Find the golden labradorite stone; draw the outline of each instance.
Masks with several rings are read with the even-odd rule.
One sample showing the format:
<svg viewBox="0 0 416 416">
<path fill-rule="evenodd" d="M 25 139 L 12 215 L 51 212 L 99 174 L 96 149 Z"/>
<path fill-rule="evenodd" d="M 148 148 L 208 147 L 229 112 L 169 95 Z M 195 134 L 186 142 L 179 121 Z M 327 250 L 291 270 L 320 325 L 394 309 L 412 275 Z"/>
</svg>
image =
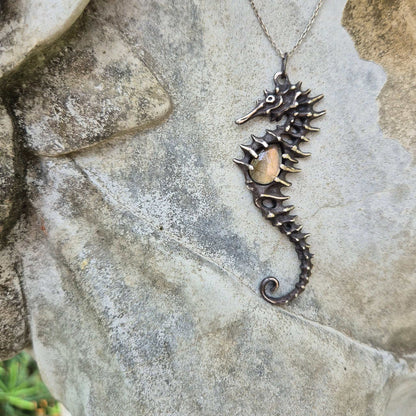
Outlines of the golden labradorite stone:
<svg viewBox="0 0 416 416">
<path fill-rule="evenodd" d="M 249 171 L 250 176 L 255 182 L 263 185 L 271 183 L 274 179 L 280 172 L 280 156 L 279 151 L 276 145 L 272 145 L 267 149 L 259 153 L 258 158 L 252 160 L 251 164 L 254 169 Z"/>
</svg>

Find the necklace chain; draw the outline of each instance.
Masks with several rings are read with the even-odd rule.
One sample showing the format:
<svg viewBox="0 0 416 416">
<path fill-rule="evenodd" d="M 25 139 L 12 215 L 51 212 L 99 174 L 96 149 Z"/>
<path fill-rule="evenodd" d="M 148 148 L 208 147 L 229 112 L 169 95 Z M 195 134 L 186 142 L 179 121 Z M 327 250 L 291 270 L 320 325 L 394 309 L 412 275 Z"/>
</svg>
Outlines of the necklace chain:
<svg viewBox="0 0 416 416">
<path fill-rule="evenodd" d="M 292 56 L 293 54 L 300 45 L 310 30 L 316 18 L 323 3 L 323 0 L 318 0 L 312 15 L 307 24 L 305 28 L 295 44 L 292 48 L 287 54 L 286 56 Z M 258 10 L 253 0 L 249 0 L 250 4 L 259 23 L 265 35 L 276 52 L 283 59 L 285 58 L 285 54 L 277 45 L 271 36 L 263 20 L 260 15 Z"/>
</svg>

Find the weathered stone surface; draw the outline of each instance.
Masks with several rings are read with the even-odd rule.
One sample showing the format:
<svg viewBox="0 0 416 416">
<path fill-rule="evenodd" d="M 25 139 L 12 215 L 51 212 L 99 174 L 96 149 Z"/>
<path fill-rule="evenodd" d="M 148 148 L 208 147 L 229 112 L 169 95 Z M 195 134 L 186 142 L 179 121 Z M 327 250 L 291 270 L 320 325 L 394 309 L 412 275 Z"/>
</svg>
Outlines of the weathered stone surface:
<svg viewBox="0 0 416 416">
<path fill-rule="evenodd" d="M 33 331 L 34 351 L 44 378 L 56 396 L 63 400 L 73 416 L 126 414 L 155 415 L 306 415 L 382 415 L 389 398 L 390 378 L 407 371 L 406 363 L 390 354 L 360 344 L 335 331 L 283 311 L 270 308 L 252 288 L 212 259 L 204 256 L 202 249 L 183 239 L 178 239 L 173 230 L 161 230 L 157 222 L 134 208 L 120 205 L 75 162 L 63 158 L 43 161 L 41 168 L 46 174 L 35 198 L 37 211 L 44 219 L 45 232 L 41 231 L 38 219 L 33 217 L 27 243 L 21 246 L 27 278 L 26 287 Z M 354 397 L 354 408 L 346 398 Z"/>
<path fill-rule="evenodd" d="M 280 155 L 277 146 L 273 145 L 268 148 L 267 150 L 260 152 L 257 159 L 253 159 L 251 163 L 254 169 L 250 173 L 251 178 L 256 182 L 260 184 L 270 184 L 280 171 Z"/>
<path fill-rule="evenodd" d="M 16 181 L 16 177 L 17 173 L 15 169 L 14 145 L 13 138 L 13 129 L 12 122 L 3 104 L 0 101 L 0 236 L 7 227 L 8 221 L 15 197 L 17 184 Z"/>
<path fill-rule="evenodd" d="M 387 406 L 385 416 L 410 416 L 416 414 L 416 378 L 413 373 L 413 376 L 407 377 L 401 377 L 394 381 L 392 393 L 389 402 Z"/>
<path fill-rule="evenodd" d="M 32 51 L 36 48 L 49 43 L 56 39 L 69 28 L 81 13 L 87 4 L 89 0 L 3 0 L 0 5 L 0 77 L 8 73 L 21 63 L 28 55 Z"/>
<path fill-rule="evenodd" d="M 19 247 L 36 357 L 51 391 L 67 405 L 73 415 L 156 414 L 189 415 L 246 414 L 392 416 L 399 405 L 397 398 L 405 390 L 410 410 L 413 398 L 403 383 L 415 377 L 410 358 L 416 351 L 416 324 L 414 270 L 415 167 L 407 150 L 399 142 L 383 137 L 378 125 L 377 97 L 386 78 L 381 67 L 361 60 L 341 23 L 344 2 L 326 2 L 307 40 L 289 62 L 291 80 L 302 79 L 305 87 L 324 94 L 327 114 L 320 122 L 321 131 L 303 148 L 313 156 L 300 163 L 303 172 L 293 177 L 290 193 L 311 240 L 316 257 L 313 277 L 307 291 L 287 309 L 274 308 L 259 297 L 258 284 L 263 277 L 274 273 L 280 279 L 283 292 L 293 286 L 299 266 L 291 245 L 259 215 L 238 169 L 232 162 L 242 137 L 262 133 L 264 126 L 257 121 L 238 128 L 233 121 L 250 107 L 279 66 L 247 2 L 186 2 L 121 0 L 94 2 L 89 8 L 91 26 L 80 27 L 79 34 L 93 30 L 110 31 L 127 43 L 134 59 L 144 59 L 149 70 L 167 86 L 176 110 L 165 123 L 137 134 L 129 140 L 111 140 L 78 153 L 58 158 L 41 157 L 31 160 L 27 181 L 33 213 Z M 278 4 L 258 1 L 263 14 L 302 28 L 315 3 L 295 0 L 283 8 Z M 281 39 L 283 48 L 294 43 L 300 33 L 287 30 L 287 25 L 272 24 L 274 38 Z M 28 106 L 15 114 L 30 127 L 35 119 L 24 119 Z M 108 37 L 98 37 L 93 49 L 101 50 Z M 36 80 L 51 79 L 46 68 Z M 84 139 L 73 137 L 72 147 Z"/>
<path fill-rule="evenodd" d="M 92 145 L 116 135 L 131 134 L 141 129 L 157 125 L 170 114 L 171 103 L 168 95 L 155 77 L 144 64 L 132 45 L 128 44 L 117 30 L 108 25 L 101 25 L 93 10 L 89 10 L 77 25 L 75 33 L 71 33 L 58 46 L 50 58 L 40 55 L 30 65 L 36 66 L 29 78 L 25 73 L 25 82 L 14 92 L 19 98 L 13 109 L 19 124 L 26 134 L 27 146 L 36 153 L 46 155 L 57 155 L 73 152 Z"/>
<path fill-rule="evenodd" d="M 23 172 L 22 162 L 15 153 L 12 122 L 2 102 L 0 100 L 0 360 L 8 358 L 17 353 L 29 343 L 29 331 L 27 326 L 24 299 L 20 286 L 19 273 L 19 260 L 11 244 L 8 240 L 9 234 L 20 214 L 22 202 Z"/>
<path fill-rule="evenodd" d="M 401 143 L 415 158 L 416 154 L 416 126 L 415 121 L 416 95 L 416 78 L 415 74 L 416 62 L 416 2 L 412 0 L 380 1 L 374 1 L 349 0 L 345 8 L 343 19 L 343 23 L 353 38 L 360 55 L 365 59 L 372 60 L 382 65 L 388 74 L 388 78 L 378 98 L 380 105 L 380 112 L 379 123 L 385 133 Z"/>
<path fill-rule="evenodd" d="M 24 298 L 21 288 L 18 274 L 20 269 L 19 260 L 14 251 L 14 246 L 9 246 L 0 250 L 0 360 L 8 359 L 19 352 L 29 344 L 29 328 L 27 324 Z"/>
</svg>

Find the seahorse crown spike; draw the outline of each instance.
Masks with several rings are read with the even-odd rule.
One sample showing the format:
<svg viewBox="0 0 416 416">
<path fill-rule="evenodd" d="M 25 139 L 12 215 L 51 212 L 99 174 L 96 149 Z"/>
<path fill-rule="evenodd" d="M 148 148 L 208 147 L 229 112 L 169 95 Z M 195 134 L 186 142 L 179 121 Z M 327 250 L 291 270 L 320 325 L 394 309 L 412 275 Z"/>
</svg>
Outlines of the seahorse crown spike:
<svg viewBox="0 0 416 416">
<path fill-rule="evenodd" d="M 314 119 L 323 116 L 326 111 L 315 111 L 313 107 L 324 96 L 309 97 L 310 90 L 301 90 L 301 82 L 292 85 L 286 73 L 286 58 L 282 63 L 282 71 L 275 74 L 274 78 L 275 88 L 271 91 L 264 90 L 264 98 L 258 101 L 256 107 L 246 115 L 235 121 L 238 124 L 242 124 L 255 117 L 269 117 L 270 121 L 277 124 L 274 130 L 266 130 L 265 136 L 259 137 L 251 136 L 251 144 L 240 146 L 244 153 L 244 158 L 233 160 L 243 171 L 247 187 L 253 194 L 254 203 L 261 211 L 264 217 L 285 234 L 294 245 L 300 262 L 300 272 L 298 281 L 290 292 L 280 297 L 273 297 L 270 293 L 278 289 L 279 281 L 274 277 L 268 277 L 262 280 L 260 287 L 260 292 L 264 299 L 273 304 L 284 305 L 296 298 L 305 288 L 311 274 L 313 254 L 310 253 L 310 247 L 306 240 L 309 234 L 302 232 L 302 226 L 295 223 L 296 216 L 289 214 L 295 206 L 283 204 L 289 197 L 281 193 L 283 188 L 292 185 L 286 178 L 287 174 L 301 171 L 297 167 L 298 159 L 308 157 L 311 153 L 303 152 L 299 147 L 302 142 L 308 142 L 307 133 L 320 131 L 309 123 Z"/>
</svg>

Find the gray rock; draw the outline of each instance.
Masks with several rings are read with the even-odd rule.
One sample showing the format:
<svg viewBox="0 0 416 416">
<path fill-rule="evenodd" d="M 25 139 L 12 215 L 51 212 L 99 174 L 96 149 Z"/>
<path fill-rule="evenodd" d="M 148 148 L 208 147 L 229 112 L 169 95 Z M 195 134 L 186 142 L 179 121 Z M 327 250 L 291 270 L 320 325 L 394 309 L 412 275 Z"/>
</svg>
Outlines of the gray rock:
<svg viewBox="0 0 416 416">
<path fill-rule="evenodd" d="M 386 411 L 385 416 L 393 416 L 414 415 L 416 412 L 416 378 L 413 373 L 413 375 L 409 377 L 402 377 L 396 380 L 395 380 L 392 393 Z"/>
<path fill-rule="evenodd" d="M 36 209 L 45 220 L 45 233 L 32 220 L 33 228 L 28 230 L 29 246 L 22 245 L 28 298 L 33 333 L 34 351 L 44 378 L 55 396 L 62 400 L 73 416 L 126 414 L 149 415 L 267 415 L 274 414 L 313 415 L 381 415 L 388 402 L 391 378 L 408 371 L 406 363 L 390 354 L 363 345 L 332 329 L 271 307 L 262 300 L 253 289 L 185 239 L 179 239 L 170 229 L 162 230 L 150 219 L 129 207 L 113 203 L 75 162 L 63 159 L 43 161 L 42 170 L 47 173 L 36 200 Z M 347 397 L 355 398 L 353 410 Z M 29 243 L 36 238 L 36 248 Z"/>
<path fill-rule="evenodd" d="M 10 358 L 19 352 L 30 343 L 29 336 L 29 327 L 27 323 L 27 316 L 24 299 L 20 284 L 19 275 L 21 271 L 20 264 L 20 260 L 17 256 L 13 246 L 9 246 L 0 250 L 0 347 L 0 360 L 4 360 Z"/>
<path fill-rule="evenodd" d="M 3 0 L 0 5 L 0 77 L 7 74 L 23 62 L 28 55 L 37 48 L 44 46 L 55 40 L 70 27 L 79 16 L 87 4 L 89 0 Z"/>
<path fill-rule="evenodd" d="M 127 414 L 168 415 L 305 415 L 393 416 L 405 396 L 403 416 L 411 416 L 415 372 L 412 360 L 416 351 L 414 296 L 414 257 L 415 167 L 407 150 L 396 140 L 384 137 L 378 126 L 377 97 L 386 78 L 381 67 L 361 60 L 341 23 L 344 2 L 326 2 L 309 36 L 288 64 L 291 81 L 301 80 L 316 93 L 324 93 L 327 116 L 319 122 L 322 132 L 303 148 L 313 156 L 301 166 L 303 172 L 294 177 L 290 194 L 307 232 L 312 232 L 311 245 L 316 256 L 314 274 L 306 293 L 284 310 L 270 306 L 259 297 L 258 284 L 265 275 L 278 275 L 284 292 L 295 284 L 298 264 L 292 248 L 276 230 L 266 223 L 253 205 L 238 168 L 231 162 L 245 136 L 261 134 L 266 124 L 254 122 L 240 128 L 232 122 L 251 108 L 279 66 L 253 15 L 248 2 L 184 2 L 123 0 L 116 2 L 92 2 L 85 18 L 90 24 L 77 28 L 80 41 L 90 33 L 102 32 L 93 45 L 94 56 L 106 46 L 111 32 L 112 51 L 127 50 L 167 87 L 175 109 L 169 119 L 155 117 L 160 124 L 130 136 L 117 119 L 109 130 L 95 131 L 95 123 L 85 124 L 85 135 L 97 141 L 114 135 L 119 128 L 126 140 L 114 139 L 69 156 L 33 158 L 28 169 L 27 183 L 32 210 L 17 249 L 21 260 L 35 355 L 48 386 L 75 416 Z M 14 112 L 26 129 L 29 148 L 42 155 L 59 154 L 50 144 L 57 130 L 36 132 L 51 105 L 54 97 L 64 97 L 76 70 L 45 66 L 41 74 L 28 74 Z M 296 0 L 283 9 L 278 3 L 258 2 L 264 16 L 274 16 L 273 35 L 284 47 L 294 44 L 314 5 Z M 77 150 L 94 142 L 80 135 L 80 123 L 66 149 Z M 116 82 L 113 76 L 102 78 L 105 92 Z M 43 96 L 35 84 L 54 87 Z M 59 138 L 72 136 L 65 123 Z M 293 31 L 277 22 L 293 22 Z"/>
<path fill-rule="evenodd" d="M 12 241 L 14 237 L 10 239 L 10 233 L 20 215 L 23 201 L 23 185 L 24 167 L 20 156 L 15 154 L 14 132 L 12 122 L 2 102 L 0 100 L 0 318 L 0 360 L 9 358 L 29 344 L 29 330 L 26 319 L 26 311 L 24 297 L 20 285 L 19 274 L 21 270 L 19 258 L 14 250 Z"/>
<path fill-rule="evenodd" d="M 107 25 L 102 25 L 93 12 L 88 11 L 78 24 L 75 32 L 57 46 L 57 51 L 50 57 L 40 54 L 30 65 L 36 66 L 29 76 L 25 73 L 25 80 L 14 93 L 19 97 L 13 108 L 18 123 L 25 132 L 28 148 L 38 154 L 49 155 L 59 155 L 79 150 L 115 136 L 133 134 L 139 130 L 157 125 L 168 116 L 171 110 L 171 103 L 168 95 L 134 50 L 134 46 L 127 43 L 118 31 Z"/>
<path fill-rule="evenodd" d="M 0 184 L 0 236 L 8 229 L 10 216 L 18 186 L 16 179 L 17 174 L 16 169 L 16 162 L 14 154 L 13 128 L 11 119 L 7 113 L 6 109 L 0 101 Z"/>
</svg>

